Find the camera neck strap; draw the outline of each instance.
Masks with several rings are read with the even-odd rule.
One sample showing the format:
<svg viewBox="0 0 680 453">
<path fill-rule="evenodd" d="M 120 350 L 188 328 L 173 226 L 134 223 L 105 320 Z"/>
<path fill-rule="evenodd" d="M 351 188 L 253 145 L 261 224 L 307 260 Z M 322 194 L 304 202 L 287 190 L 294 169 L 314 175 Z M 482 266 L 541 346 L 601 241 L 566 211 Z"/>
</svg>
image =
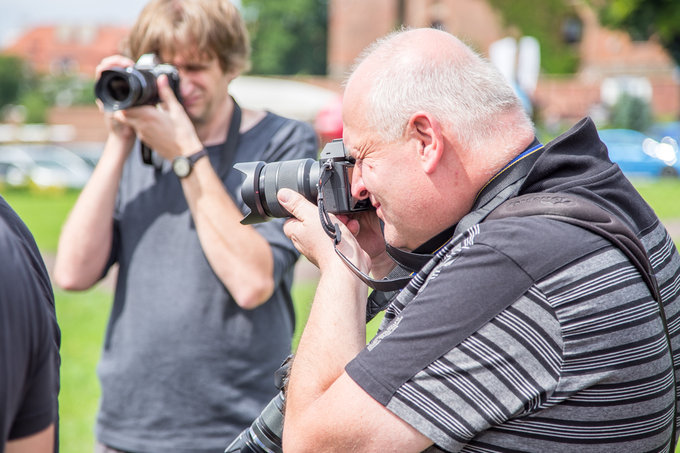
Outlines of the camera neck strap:
<svg viewBox="0 0 680 453">
<path fill-rule="evenodd" d="M 241 117 L 242 117 L 241 109 L 237 102 L 232 97 L 233 107 L 232 114 L 226 138 L 222 145 L 222 152 L 220 156 L 220 168 L 219 174 L 222 178 L 231 170 L 240 138 Z"/>
<path fill-rule="evenodd" d="M 325 203 L 323 193 L 323 188 L 330 179 L 333 172 L 332 162 L 329 158 L 320 166 L 320 177 L 318 187 L 317 203 L 321 225 L 326 233 L 334 242 L 334 248 L 335 252 L 355 275 L 364 283 L 368 286 L 378 291 L 385 292 L 389 292 L 398 290 L 404 287 L 412 277 L 411 272 L 402 271 L 403 275 L 394 278 L 383 280 L 377 280 L 372 278 L 363 272 L 352 263 L 337 247 L 341 240 L 341 229 L 337 223 L 333 223 L 325 207 Z M 398 267 L 395 269 L 402 269 Z"/>
<path fill-rule="evenodd" d="M 241 116 L 242 118 L 241 108 L 232 96 L 233 108 L 230 123 L 225 140 L 221 145 L 223 153 L 220 159 L 224 159 L 224 163 L 219 167 L 226 169 L 224 173 L 228 172 L 231 168 L 236 152 L 240 136 Z M 140 142 L 140 149 L 143 163 L 154 167 L 157 171 L 161 171 L 163 167 L 163 159 L 156 155 L 150 147 L 143 142 Z M 210 145 L 207 149 L 213 149 Z M 219 176 L 223 176 L 221 171 Z"/>
<path fill-rule="evenodd" d="M 417 253 L 417 251 L 404 251 L 386 244 L 386 251 L 397 265 L 385 279 L 379 280 L 374 279 L 362 272 L 343 254 L 338 250 L 337 245 L 341 240 L 340 229 L 332 223 L 323 203 L 323 187 L 332 176 L 332 162 L 328 160 L 322 164 L 321 169 L 317 202 L 322 226 L 327 234 L 333 239 L 335 252 L 358 278 L 372 289 L 382 292 L 389 293 L 403 289 L 413 276 L 443 248 L 452 243 L 457 243 L 463 232 L 474 224 L 479 223 L 494 208 L 515 194 L 544 148 L 539 140 L 535 139 L 530 145 L 495 175 L 478 193 L 475 202 L 475 210 L 463 219 L 455 226 L 437 235 L 436 240 L 438 247 L 431 253 Z"/>
</svg>

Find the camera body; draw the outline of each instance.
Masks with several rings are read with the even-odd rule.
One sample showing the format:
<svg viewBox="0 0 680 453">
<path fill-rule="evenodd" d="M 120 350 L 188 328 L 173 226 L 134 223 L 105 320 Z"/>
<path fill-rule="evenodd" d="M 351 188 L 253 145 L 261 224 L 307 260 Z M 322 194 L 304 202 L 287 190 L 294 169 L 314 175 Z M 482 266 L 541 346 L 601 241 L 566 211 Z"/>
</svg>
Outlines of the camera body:
<svg viewBox="0 0 680 453">
<path fill-rule="evenodd" d="M 157 79 L 160 75 L 165 74 L 176 97 L 181 103 L 179 71 L 173 66 L 168 64 L 161 64 L 156 54 L 143 54 L 134 65 L 126 68 L 118 67 L 103 71 L 95 86 L 95 95 L 102 103 L 105 110 L 110 111 L 122 110 L 141 105 L 154 105 L 160 102 L 157 85 Z"/>
<path fill-rule="evenodd" d="M 311 202 L 315 203 L 319 200 L 323 200 L 325 211 L 335 214 L 345 214 L 372 209 L 370 200 L 358 200 L 351 195 L 352 170 L 354 166 L 354 160 L 346 153 L 342 139 L 336 139 L 325 145 L 319 156 L 319 160 L 305 159 L 265 163 L 261 161 L 238 163 L 233 166 L 246 175 L 241 191 L 242 198 L 251 211 L 240 223 L 247 224 L 259 223 L 274 217 L 287 217 L 291 215 L 277 202 L 276 193 L 282 188 L 288 188 L 300 193 Z"/>
</svg>

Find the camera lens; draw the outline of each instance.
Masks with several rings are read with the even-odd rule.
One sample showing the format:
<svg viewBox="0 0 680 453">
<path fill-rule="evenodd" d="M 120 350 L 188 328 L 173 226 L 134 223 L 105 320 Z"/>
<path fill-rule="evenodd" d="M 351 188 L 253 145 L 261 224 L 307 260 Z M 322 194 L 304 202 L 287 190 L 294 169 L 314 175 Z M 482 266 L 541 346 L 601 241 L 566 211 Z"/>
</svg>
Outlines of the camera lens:
<svg viewBox="0 0 680 453">
<path fill-rule="evenodd" d="M 224 453 L 282 453 L 282 448 L 281 443 L 283 426 L 285 397 L 280 393 L 272 399 L 263 410 L 260 416 L 245 430 L 225 449 Z"/>
<path fill-rule="evenodd" d="M 109 79 L 107 90 L 111 98 L 118 102 L 121 102 L 128 98 L 130 94 L 130 87 L 127 79 L 119 75 L 114 75 Z"/>
<path fill-rule="evenodd" d="M 252 210 L 241 222 L 245 224 L 249 224 L 262 222 L 271 217 L 286 217 L 290 215 L 279 203 L 276 197 L 277 192 L 282 188 L 289 188 L 299 193 L 315 204 L 318 192 L 317 186 L 319 178 L 319 163 L 311 159 L 294 160 L 274 162 L 266 164 L 260 161 L 235 164 L 233 167 L 247 175 L 241 190 L 244 203 Z"/>
<path fill-rule="evenodd" d="M 95 94 L 102 102 L 105 109 L 110 111 L 121 110 L 140 105 L 157 103 L 158 97 L 157 89 L 154 75 L 148 71 L 131 68 L 114 68 L 109 70 L 103 71 L 95 86 Z"/>
</svg>

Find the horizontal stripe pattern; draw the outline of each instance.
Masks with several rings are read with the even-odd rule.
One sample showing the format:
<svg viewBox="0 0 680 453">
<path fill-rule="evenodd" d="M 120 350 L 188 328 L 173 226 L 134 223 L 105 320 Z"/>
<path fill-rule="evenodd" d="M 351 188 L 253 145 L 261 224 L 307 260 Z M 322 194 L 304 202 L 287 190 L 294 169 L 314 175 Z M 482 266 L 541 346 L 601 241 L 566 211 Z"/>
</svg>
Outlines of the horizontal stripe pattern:
<svg viewBox="0 0 680 453">
<path fill-rule="evenodd" d="M 623 441 L 627 451 L 669 451 L 668 439 L 673 415 L 673 374 L 656 302 L 652 298 L 638 272 L 617 248 L 608 247 L 572 263 L 538 282 L 517 301 L 481 329 L 401 386 L 387 407 L 434 441 L 437 446 L 430 450 L 476 452 L 551 451 L 583 451 L 621 451 Z M 657 277 L 674 345 L 678 346 L 675 359 L 680 364 L 680 261 L 674 245 L 663 226 L 659 226 L 642 239 Z M 476 231 L 471 231 L 462 247 L 473 247 Z M 404 306 L 391 306 L 391 316 L 397 316 Z"/>
</svg>

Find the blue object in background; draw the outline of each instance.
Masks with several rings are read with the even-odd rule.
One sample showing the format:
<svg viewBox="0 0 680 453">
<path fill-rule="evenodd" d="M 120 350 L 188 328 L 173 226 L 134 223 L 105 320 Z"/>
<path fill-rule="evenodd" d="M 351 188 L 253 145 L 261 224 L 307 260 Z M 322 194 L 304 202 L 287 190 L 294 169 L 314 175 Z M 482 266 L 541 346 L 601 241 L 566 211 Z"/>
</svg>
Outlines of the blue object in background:
<svg viewBox="0 0 680 453">
<path fill-rule="evenodd" d="M 669 137 L 673 139 L 677 142 L 680 142 L 680 121 L 670 121 L 668 122 L 656 123 L 649 128 L 646 132 L 648 136 L 660 142 L 664 137 Z"/>
<path fill-rule="evenodd" d="M 638 131 L 626 129 L 605 129 L 599 131 L 600 138 L 608 148 L 610 159 L 618 165 L 626 176 L 634 178 L 639 177 L 677 177 L 680 172 L 680 163 L 678 159 L 678 146 L 675 140 L 665 136 L 658 141 Z"/>
</svg>

